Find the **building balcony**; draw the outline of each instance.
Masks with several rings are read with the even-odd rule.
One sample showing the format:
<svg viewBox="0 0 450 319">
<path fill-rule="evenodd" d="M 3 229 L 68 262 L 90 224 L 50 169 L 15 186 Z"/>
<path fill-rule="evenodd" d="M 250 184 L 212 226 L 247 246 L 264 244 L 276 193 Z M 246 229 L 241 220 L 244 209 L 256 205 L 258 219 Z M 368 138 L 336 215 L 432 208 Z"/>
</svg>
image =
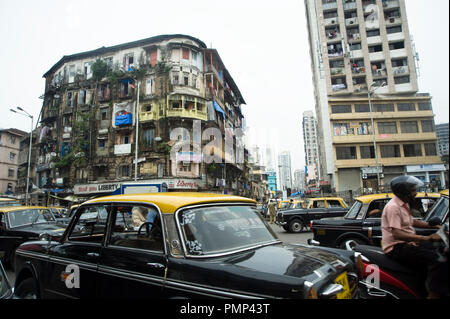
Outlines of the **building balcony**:
<svg viewBox="0 0 450 319">
<path fill-rule="evenodd" d="M 418 141 L 416 142 L 431 141 L 436 140 L 436 136 L 435 132 L 423 133 L 411 133 L 389 134 L 380 134 L 376 131 L 375 138 L 377 143 L 405 142 Z M 373 138 L 371 133 L 366 135 L 355 135 L 337 136 L 333 136 L 332 141 L 333 144 L 345 145 L 360 144 L 373 143 Z"/>
<path fill-rule="evenodd" d="M 347 90 L 347 85 L 345 84 L 332 84 L 332 89 L 333 93 L 335 93 L 342 92 Z"/>
<path fill-rule="evenodd" d="M 394 75 L 409 74 L 410 72 L 409 67 L 407 66 L 397 66 L 399 67 L 394 67 L 392 68 Z"/>
<path fill-rule="evenodd" d="M 338 23 L 338 17 L 334 17 L 332 18 L 324 19 L 324 24 L 326 27 L 329 26 L 338 25 L 339 21 Z"/>
<path fill-rule="evenodd" d="M 356 17 L 351 18 L 345 19 L 345 25 L 348 26 L 357 25 L 358 23 L 358 18 Z"/>
<path fill-rule="evenodd" d="M 426 111 L 403 112 L 372 112 L 374 120 L 380 119 L 381 120 L 386 120 L 393 119 L 397 120 L 404 119 L 406 120 L 411 119 L 421 119 L 419 118 L 428 119 L 432 119 L 434 115 L 432 110 L 424 110 Z M 356 112 L 352 113 L 340 113 L 330 114 L 330 121 L 344 121 L 365 120 L 369 120 L 370 122 L 371 117 L 370 112 Z M 372 101 L 372 105 L 377 104 L 377 101 Z M 367 99 L 365 102 L 367 103 Z"/>
<path fill-rule="evenodd" d="M 343 5 L 344 11 L 349 10 L 356 9 L 357 7 L 356 1 L 352 0 L 346 0 L 344 4 Z"/>
<path fill-rule="evenodd" d="M 327 42 L 334 42 L 341 41 L 343 38 L 342 34 L 338 32 L 326 32 Z"/>
<path fill-rule="evenodd" d="M 386 9 L 399 8 L 400 6 L 400 4 L 398 0 L 388 0 L 383 2 L 383 8 Z"/>
<path fill-rule="evenodd" d="M 394 25 L 398 25 L 402 23 L 402 21 L 401 17 L 397 17 L 395 16 L 393 17 L 387 17 L 385 20 L 386 27 L 389 27 Z"/>
<path fill-rule="evenodd" d="M 177 109 L 171 109 L 167 110 L 167 117 L 179 117 L 197 119 L 205 121 L 207 121 L 207 114 L 206 110 L 204 111 L 192 110 L 188 110 L 184 108 L 181 108 Z"/>
<path fill-rule="evenodd" d="M 141 112 L 139 115 L 139 121 L 141 122 L 150 121 L 154 121 L 159 119 L 161 117 L 157 114 L 159 113 L 155 110 L 156 111 L 145 112 Z"/>
<path fill-rule="evenodd" d="M 336 1 L 332 1 L 331 3 L 331 1 L 327 3 L 323 3 L 322 5 L 322 9 L 325 10 L 330 10 L 335 9 L 337 8 L 337 4 Z"/>
<path fill-rule="evenodd" d="M 442 163 L 438 156 L 427 156 L 409 157 L 405 157 L 383 158 L 380 156 L 378 156 L 379 166 L 380 168 L 384 166 L 399 166 L 399 164 L 403 166 L 410 165 L 438 164 Z M 335 164 L 336 168 L 343 168 L 366 167 L 375 167 L 376 163 L 376 159 L 365 159 L 357 158 L 359 159 L 345 160 L 335 160 Z"/>
<path fill-rule="evenodd" d="M 345 75 L 345 71 L 344 67 L 341 67 L 337 68 L 330 68 L 330 72 L 331 76 L 343 76 Z"/>
</svg>

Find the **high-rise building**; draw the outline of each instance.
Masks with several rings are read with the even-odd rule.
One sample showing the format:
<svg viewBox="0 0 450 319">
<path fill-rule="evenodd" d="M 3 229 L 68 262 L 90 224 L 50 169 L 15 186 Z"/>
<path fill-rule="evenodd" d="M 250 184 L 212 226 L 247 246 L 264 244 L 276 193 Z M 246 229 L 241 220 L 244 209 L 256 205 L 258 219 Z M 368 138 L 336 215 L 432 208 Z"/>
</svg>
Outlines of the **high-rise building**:
<svg viewBox="0 0 450 319">
<path fill-rule="evenodd" d="M 304 191 L 306 187 L 305 182 L 305 170 L 301 170 L 295 170 L 294 173 L 294 179 L 293 188 L 297 190 L 298 191 Z"/>
<path fill-rule="evenodd" d="M 302 126 L 303 130 L 304 150 L 305 154 L 305 163 L 308 168 L 314 168 L 314 172 L 310 172 L 315 175 L 313 176 L 318 176 L 318 172 L 317 167 L 319 160 L 319 154 L 317 134 L 317 124 L 316 119 L 312 111 L 305 111 L 303 114 Z"/>
<path fill-rule="evenodd" d="M 388 184 L 395 176 L 410 173 L 427 181 L 430 175 L 442 175 L 444 169 L 436 149 L 437 140 L 430 94 L 418 92 L 416 55 L 409 31 L 404 0 L 305 0 L 316 105 L 315 110 L 318 126 L 319 165 L 320 179 L 327 182 L 338 191 L 376 188 Z"/>
<path fill-rule="evenodd" d="M 442 124 L 437 124 L 436 126 L 436 130 L 438 141 L 439 154 L 442 156 L 448 156 L 449 154 L 449 123 L 446 123 Z"/>
<path fill-rule="evenodd" d="M 292 189 L 292 179 L 291 160 L 291 156 L 289 152 L 285 151 L 285 152 L 280 153 L 278 157 L 278 163 L 280 183 L 280 190 L 285 191 L 283 190 Z"/>
</svg>

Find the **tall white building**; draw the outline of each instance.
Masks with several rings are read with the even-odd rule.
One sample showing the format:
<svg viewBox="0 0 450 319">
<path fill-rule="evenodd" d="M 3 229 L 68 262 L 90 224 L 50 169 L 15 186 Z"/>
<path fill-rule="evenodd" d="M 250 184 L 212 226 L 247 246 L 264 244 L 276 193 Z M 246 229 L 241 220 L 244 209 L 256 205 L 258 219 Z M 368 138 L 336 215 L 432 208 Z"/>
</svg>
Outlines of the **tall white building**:
<svg viewBox="0 0 450 319">
<path fill-rule="evenodd" d="M 280 153 L 278 157 L 278 167 L 280 183 L 279 189 L 281 190 L 285 190 L 288 188 L 292 188 L 292 178 L 291 161 L 291 157 L 290 152 L 285 151 L 285 152 Z"/>
<path fill-rule="evenodd" d="M 319 161 L 319 156 L 317 124 L 315 116 L 313 111 L 305 111 L 303 114 L 302 126 L 303 130 L 304 150 L 305 154 L 305 162 L 308 167 L 308 172 L 311 168 L 315 168 L 315 176 L 318 176 L 318 172 L 317 168 Z"/>
<path fill-rule="evenodd" d="M 430 95 L 418 93 L 416 55 L 409 31 L 404 0 L 304 0 L 307 19 L 315 98 L 315 110 L 318 128 L 317 132 L 319 153 L 319 177 L 338 191 L 377 188 L 387 184 L 396 176 L 413 172 L 423 174 L 425 181 L 430 174 L 440 174 L 442 167 L 433 165 L 441 163 L 436 154 L 436 136 Z M 430 164 L 426 170 L 417 172 L 417 165 Z"/>
</svg>

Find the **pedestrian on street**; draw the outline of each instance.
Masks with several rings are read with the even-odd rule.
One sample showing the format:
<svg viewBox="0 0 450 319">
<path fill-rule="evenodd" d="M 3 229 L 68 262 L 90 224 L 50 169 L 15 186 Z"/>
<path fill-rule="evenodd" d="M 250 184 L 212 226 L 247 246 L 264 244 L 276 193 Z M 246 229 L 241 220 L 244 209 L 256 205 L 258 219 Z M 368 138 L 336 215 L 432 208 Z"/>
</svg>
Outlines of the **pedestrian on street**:
<svg viewBox="0 0 450 319">
<path fill-rule="evenodd" d="M 276 219 L 276 212 L 277 212 L 276 208 L 276 204 L 275 200 L 271 199 L 269 204 L 268 206 L 270 217 L 269 223 L 271 224 L 275 223 Z"/>
</svg>

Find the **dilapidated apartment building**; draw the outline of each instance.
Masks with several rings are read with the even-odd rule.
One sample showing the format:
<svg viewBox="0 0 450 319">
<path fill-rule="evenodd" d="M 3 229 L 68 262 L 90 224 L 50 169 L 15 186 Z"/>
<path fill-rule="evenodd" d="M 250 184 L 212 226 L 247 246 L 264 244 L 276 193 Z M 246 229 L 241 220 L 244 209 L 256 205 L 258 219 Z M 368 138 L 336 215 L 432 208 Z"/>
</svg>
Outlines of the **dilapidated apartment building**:
<svg viewBox="0 0 450 319">
<path fill-rule="evenodd" d="M 66 56 L 62 58 L 44 74 L 45 82 L 45 94 L 34 146 L 36 151 L 34 184 L 41 189 L 53 189 L 63 197 L 73 194 L 80 197 L 108 193 L 123 181 L 150 181 L 165 182 L 169 190 L 184 190 L 226 192 L 243 195 L 247 178 L 245 162 L 225 161 L 225 135 L 243 127 L 243 115 L 240 107 L 245 102 L 237 86 L 216 50 L 209 48 L 200 40 L 190 36 L 177 34 L 157 36 L 137 41 Z M 194 139 L 200 140 L 198 134 L 202 132 L 201 144 L 202 149 L 217 137 L 202 135 L 207 128 L 218 128 L 221 133 L 221 142 L 207 150 L 218 158 L 214 163 L 205 163 L 199 153 L 195 153 L 192 147 Z M 190 146 L 189 151 L 184 148 L 175 157 L 171 156 L 171 148 L 181 141 Z M 138 148 L 137 175 L 135 171 L 136 144 Z M 238 142 L 232 135 L 234 147 Z M 182 132 L 174 137 L 174 132 Z M 187 130 L 173 131 L 180 128 Z"/>
</svg>

